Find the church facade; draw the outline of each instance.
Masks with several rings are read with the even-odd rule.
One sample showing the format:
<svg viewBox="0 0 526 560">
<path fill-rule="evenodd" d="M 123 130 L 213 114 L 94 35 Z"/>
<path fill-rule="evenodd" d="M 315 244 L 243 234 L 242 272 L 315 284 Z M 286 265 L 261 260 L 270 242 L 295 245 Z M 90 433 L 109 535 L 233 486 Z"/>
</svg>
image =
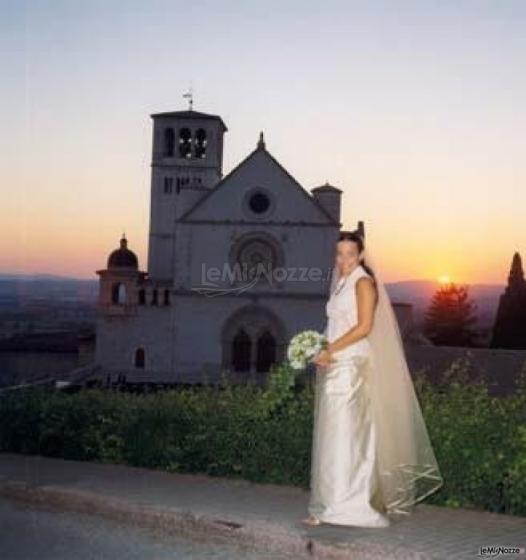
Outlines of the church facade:
<svg viewBox="0 0 526 560">
<path fill-rule="evenodd" d="M 325 309 L 335 244 L 340 231 L 341 190 L 328 184 L 306 191 L 268 150 L 262 132 L 254 149 L 227 174 L 223 175 L 223 138 L 227 128 L 221 117 L 191 110 L 152 114 L 153 129 L 148 260 L 146 270 L 141 270 L 137 257 L 123 235 L 119 247 L 109 255 L 106 268 L 98 270 L 99 288 L 95 358 L 97 376 L 109 382 L 189 383 L 218 380 L 223 371 L 230 377 L 264 379 L 271 365 L 284 359 L 289 339 L 302 329 L 324 330 Z M 363 223 L 359 221 L 357 229 L 363 234 Z"/>
</svg>

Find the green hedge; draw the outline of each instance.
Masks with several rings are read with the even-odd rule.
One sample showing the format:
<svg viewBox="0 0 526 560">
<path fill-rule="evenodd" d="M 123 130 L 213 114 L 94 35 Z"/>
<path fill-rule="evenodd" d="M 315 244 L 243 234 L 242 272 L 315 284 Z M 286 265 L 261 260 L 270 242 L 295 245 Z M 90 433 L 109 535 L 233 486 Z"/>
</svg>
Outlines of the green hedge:
<svg viewBox="0 0 526 560">
<path fill-rule="evenodd" d="M 296 385 L 293 372 L 286 363 L 273 367 L 266 389 L 251 385 L 232 385 L 224 377 L 220 386 L 199 386 L 140 394 L 94 389 L 87 389 L 74 394 L 38 389 L 14 392 L 0 397 L 0 451 L 4 451 L 80 460 L 120 463 L 170 471 L 241 477 L 252 481 L 288 484 L 308 488 L 312 430 L 313 384 Z M 443 376 L 443 383 L 432 385 L 420 371 L 414 378 L 431 440 L 445 481 L 445 485 L 425 502 L 455 507 L 466 507 L 522 515 L 526 515 L 526 372 L 520 372 L 515 393 L 507 397 L 490 397 L 485 382 L 468 381 L 466 360 L 458 360 Z"/>
</svg>

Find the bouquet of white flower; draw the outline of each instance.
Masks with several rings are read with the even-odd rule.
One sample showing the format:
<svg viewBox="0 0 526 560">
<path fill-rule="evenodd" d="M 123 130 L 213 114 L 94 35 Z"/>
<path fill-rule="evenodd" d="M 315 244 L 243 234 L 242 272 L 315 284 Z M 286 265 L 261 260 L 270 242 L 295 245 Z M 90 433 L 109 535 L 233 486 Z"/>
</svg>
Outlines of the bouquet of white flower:
<svg viewBox="0 0 526 560">
<path fill-rule="evenodd" d="M 293 369 L 304 369 L 306 366 L 308 361 L 313 357 L 323 348 L 327 345 L 327 338 L 325 334 L 322 334 L 314 330 L 305 330 L 295 335 L 290 342 L 287 351 L 287 356 L 290 364 Z"/>
</svg>

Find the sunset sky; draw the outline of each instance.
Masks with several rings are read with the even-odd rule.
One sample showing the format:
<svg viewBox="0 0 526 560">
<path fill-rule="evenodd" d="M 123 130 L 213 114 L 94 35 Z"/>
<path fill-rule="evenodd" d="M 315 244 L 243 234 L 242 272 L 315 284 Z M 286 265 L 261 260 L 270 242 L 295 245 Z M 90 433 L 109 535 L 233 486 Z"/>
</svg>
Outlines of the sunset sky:
<svg viewBox="0 0 526 560">
<path fill-rule="evenodd" d="M 195 110 L 219 114 L 226 123 L 224 166 L 225 174 L 255 147 L 260 130 L 264 130 L 267 148 L 307 190 L 328 181 L 344 190 L 343 225 L 348 230 L 364 219 L 367 236 L 388 281 L 449 277 L 454 281 L 504 283 L 515 250 L 526 260 L 526 2 L 501 0 L 314 2 L 304 1 L 120 1 L 0 1 L 1 133 L 0 273 L 46 273 L 96 279 L 95 270 L 105 267 L 108 253 L 117 247 L 123 229 L 143 271 L 146 267 L 148 233 L 152 113 L 187 108 L 183 94 L 192 84 Z"/>
</svg>

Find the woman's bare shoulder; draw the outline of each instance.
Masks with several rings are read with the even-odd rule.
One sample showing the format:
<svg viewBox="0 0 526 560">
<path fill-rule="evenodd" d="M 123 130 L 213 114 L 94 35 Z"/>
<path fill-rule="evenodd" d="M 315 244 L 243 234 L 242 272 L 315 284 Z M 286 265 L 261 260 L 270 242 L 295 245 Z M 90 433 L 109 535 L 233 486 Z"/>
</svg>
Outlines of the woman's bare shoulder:
<svg viewBox="0 0 526 560">
<path fill-rule="evenodd" d="M 369 275 L 365 275 L 356 280 L 356 291 L 358 298 L 362 297 L 372 297 L 376 300 L 378 296 L 375 280 Z"/>
<path fill-rule="evenodd" d="M 356 283 L 357 287 L 360 286 L 369 286 L 373 288 L 375 287 L 375 282 L 373 278 L 369 275 L 367 274 L 368 275 L 364 275 L 357 279 Z"/>
</svg>

